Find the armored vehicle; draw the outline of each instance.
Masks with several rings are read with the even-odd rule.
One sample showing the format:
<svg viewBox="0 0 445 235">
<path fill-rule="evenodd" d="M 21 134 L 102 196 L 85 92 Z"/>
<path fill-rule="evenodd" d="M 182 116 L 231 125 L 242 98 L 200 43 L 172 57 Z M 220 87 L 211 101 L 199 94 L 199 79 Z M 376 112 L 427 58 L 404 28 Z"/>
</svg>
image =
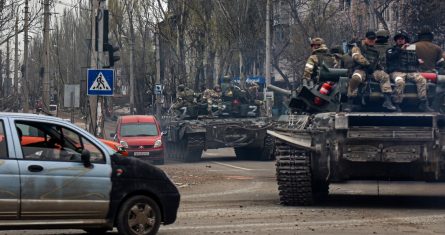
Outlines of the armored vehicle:
<svg viewBox="0 0 445 235">
<path fill-rule="evenodd" d="M 200 161 L 203 150 L 233 147 L 237 158 L 243 160 L 273 160 L 274 138 L 267 135 L 267 130 L 272 124 L 271 119 L 260 115 L 261 104 L 250 102 L 247 96 L 239 90 L 240 94 L 236 94 L 237 90 L 233 90 L 232 95 L 225 97 L 223 95 L 221 103 L 212 105 L 212 113 L 210 116 L 207 110 L 207 103 L 197 103 L 194 105 L 179 108 L 179 112 L 171 112 L 166 123 L 166 130 L 168 134 L 164 137 L 166 145 L 166 156 L 172 158 L 188 162 L 193 162 Z M 222 86 L 223 90 L 230 87 Z"/>
<path fill-rule="evenodd" d="M 443 181 L 445 177 L 445 150 L 442 146 L 445 142 L 445 117 L 442 112 L 445 81 L 442 76 L 436 76 L 428 82 L 428 95 L 437 112 L 427 113 L 415 112 L 415 99 L 408 99 L 416 96 L 414 84 L 407 83 L 405 93 L 408 98 L 405 104 L 408 109 L 412 105 L 412 112 L 380 112 L 380 105 L 374 105 L 382 96 L 378 91 L 378 84 L 365 84 L 360 93 L 363 101 L 369 107 L 363 107 L 364 112 L 343 112 L 342 108 L 348 80 L 345 70 L 324 69 L 326 74 L 320 73 L 321 84 L 313 87 L 304 86 L 291 92 L 271 86 L 275 91 L 291 96 L 289 106 L 292 111 L 286 116 L 281 118 L 274 129 L 268 130 L 268 134 L 276 138 L 276 173 L 280 199 L 283 205 L 311 205 L 329 195 L 329 183 L 353 180 L 403 180 L 426 181 Z M 330 89 L 327 93 L 321 87 L 325 82 L 330 82 Z"/>
</svg>

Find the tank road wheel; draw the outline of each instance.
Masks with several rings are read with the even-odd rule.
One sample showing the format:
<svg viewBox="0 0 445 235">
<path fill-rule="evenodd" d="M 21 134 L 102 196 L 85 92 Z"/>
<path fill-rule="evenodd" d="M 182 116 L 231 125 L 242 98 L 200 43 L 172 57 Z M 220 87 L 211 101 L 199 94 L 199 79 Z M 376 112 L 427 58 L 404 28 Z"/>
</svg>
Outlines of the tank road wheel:
<svg viewBox="0 0 445 235">
<path fill-rule="evenodd" d="M 300 150 L 284 143 L 277 143 L 275 155 L 276 157 L 276 173 L 280 200 L 281 204 L 291 206 L 305 206 L 314 204 L 316 200 L 328 195 L 328 182 L 315 182 L 312 178 L 311 165 L 310 152 L 304 150 Z"/>
<path fill-rule="evenodd" d="M 186 145 L 185 143 L 183 154 L 185 163 L 186 162 L 197 162 L 201 160 L 202 153 L 205 145 L 205 136 L 201 134 L 196 134 L 192 135 L 188 135 L 186 138 Z"/>
</svg>

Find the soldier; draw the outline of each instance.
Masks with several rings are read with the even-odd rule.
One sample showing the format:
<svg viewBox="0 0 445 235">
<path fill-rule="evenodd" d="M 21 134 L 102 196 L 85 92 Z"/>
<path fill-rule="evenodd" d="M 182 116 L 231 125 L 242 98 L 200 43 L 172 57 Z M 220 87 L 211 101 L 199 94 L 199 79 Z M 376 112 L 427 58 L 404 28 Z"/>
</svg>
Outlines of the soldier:
<svg viewBox="0 0 445 235">
<path fill-rule="evenodd" d="M 249 101 L 256 105 L 261 105 L 262 103 L 262 102 L 259 97 L 258 90 L 259 92 L 260 86 L 255 82 L 251 83 L 250 83 L 247 89 L 247 95 L 249 99 Z"/>
<path fill-rule="evenodd" d="M 442 56 L 442 49 L 437 45 L 432 42 L 434 38 L 433 34 L 428 26 L 425 26 L 417 33 L 418 41 L 415 43 L 417 56 L 420 60 L 420 72 L 435 72 L 436 69 L 445 67 L 445 62 Z"/>
<path fill-rule="evenodd" d="M 374 79 L 380 83 L 381 90 L 384 95 L 385 100 L 381 106 L 391 111 L 395 111 L 396 107 L 392 104 L 391 97 L 392 89 L 391 87 L 389 75 L 383 71 L 381 66 L 379 62 L 379 53 L 374 46 L 377 38 L 375 32 L 370 31 L 366 33 L 365 38 L 359 45 L 355 46 L 351 49 L 352 57 L 354 64 L 354 71 L 350 80 L 348 90 L 348 105 L 344 111 L 351 111 L 354 101 L 357 96 L 358 88 L 360 84 L 366 81 L 367 76 L 372 75 Z"/>
<path fill-rule="evenodd" d="M 416 83 L 418 96 L 420 100 L 419 109 L 423 111 L 430 112 L 434 111 L 429 107 L 426 95 L 426 79 L 418 73 L 419 65 L 418 57 L 417 57 L 415 49 L 409 49 L 409 36 L 404 32 L 398 32 L 394 37 L 396 45 L 386 51 L 387 62 L 387 68 L 392 78 L 395 82 L 396 86 L 394 90 L 394 102 L 399 112 L 400 110 L 400 105 L 403 100 L 403 96 L 405 85 L 405 79 L 413 81 Z"/>
<path fill-rule="evenodd" d="M 339 45 L 334 45 L 330 50 L 330 54 L 334 56 L 335 60 L 335 64 L 334 67 L 337 68 L 343 68 L 344 66 L 344 60 L 343 62 L 344 56 L 344 52 L 341 46 Z"/>
<path fill-rule="evenodd" d="M 347 43 L 347 53 L 343 54 L 342 58 L 341 59 L 341 64 L 340 68 L 343 68 L 348 69 L 348 77 L 351 77 L 352 75 L 353 70 L 354 66 L 354 62 L 352 58 L 352 54 L 351 51 L 353 47 L 357 45 L 354 39 Z"/>
<path fill-rule="evenodd" d="M 308 59 L 305 66 L 303 77 L 303 84 L 307 85 L 312 86 L 313 84 L 318 82 L 318 72 L 320 65 L 324 64 L 328 67 L 334 67 L 335 63 L 335 59 L 332 55 L 328 53 L 328 49 L 323 39 L 321 38 L 315 38 L 311 40 L 312 55 Z"/>
<path fill-rule="evenodd" d="M 178 109 L 182 107 L 185 107 L 190 106 L 195 104 L 195 99 L 196 95 L 192 89 L 187 88 L 184 84 L 180 84 L 178 87 L 178 92 L 177 99 L 174 105 L 173 104 L 173 109 Z"/>
<path fill-rule="evenodd" d="M 389 43 L 389 39 L 390 35 L 388 30 L 383 29 L 376 31 L 376 35 L 377 39 L 376 42 L 375 47 L 379 53 L 379 62 L 380 64 L 384 69 L 386 72 L 386 64 L 387 66 L 386 59 L 386 52 L 390 47 L 391 49 L 391 44 Z"/>
<path fill-rule="evenodd" d="M 203 92 L 203 96 L 202 97 L 207 103 L 207 110 L 209 115 L 213 116 L 214 114 L 212 111 L 212 105 L 216 103 L 218 107 L 218 112 L 222 109 L 221 102 L 222 102 L 221 97 L 221 88 L 219 85 L 215 85 L 213 89 L 207 89 Z"/>
</svg>

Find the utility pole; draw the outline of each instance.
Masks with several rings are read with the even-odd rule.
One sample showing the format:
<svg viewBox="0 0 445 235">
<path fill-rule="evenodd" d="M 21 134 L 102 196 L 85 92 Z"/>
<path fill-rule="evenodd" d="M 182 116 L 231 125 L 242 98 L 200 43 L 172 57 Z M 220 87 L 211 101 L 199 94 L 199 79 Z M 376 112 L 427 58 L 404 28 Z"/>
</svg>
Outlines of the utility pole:
<svg viewBox="0 0 445 235">
<path fill-rule="evenodd" d="M 271 0 L 267 0 L 266 11 L 266 55 L 265 64 L 266 62 L 265 68 L 266 86 L 264 90 L 267 92 L 267 86 L 270 85 L 271 81 L 271 24 L 270 20 L 271 8 Z M 272 116 L 271 110 L 272 106 L 272 100 L 266 96 L 266 113 L 268 117 Z"/>
<path fill-rule="evenodd" d="M 104 61 L 103 57 L 103 53 L 104 31 L 104 12 L 106 8 L 106 1 L 104 0 L 99 0 L 99 7 L 97 20 L 98 20 L 97 24 L 98 28 L 97 33 L 98 31 L 98 35 L 95 36 L 98 37 L 97 50 L 98 55 L 97 57 L 98 61 L 97 64 L 97 68 L 99 69 L 103 68 Z M 96 130 L 96 136 L 102 138 L 104 138 L 104 97 L 102 96 L 98 96 L 97 103 L 97 107 Z"/>
<path fill-rule="evenodd" d="M 23 61 L 24 73 L 23 75 L 24 81 L 22 81 L 23 93 L 23 112 L 28 114 L 29 110 L 29 89 L 28 68 L 28 51 L 29 37 L 28 33 L 29 27 L 29 11 L 28 0 L 25 0 L 25 14 L 24 35 L 24 54 Z"/>
<path fill-rule="evenodd" d="M 92 27 L 91 54 L 91 68 L 95 68 L 99 69 L 103 68 L 104 61 L 103 58 L 103 45 L 104 39 L 103 35 L 104 29 L 104 11 L 106 8 L 106 4 L 105 0 L 92 0 L 92 10 L 93 8 L 91 19 L 92 23 Z M 89 96 L 90 118 L 90 122 L 88 126 L 90 132 L 95 134 L 95 136 L 103 138 L 104 136 L 104 96 Z M 96 40 L 97 42 L 97 49 L 96 46 Z"/>
<path fill-rule="evenodd" d="M 96 19 L 99 7 L 99 3 L 98 0 L 91 0 L 92 10 L 93 8 L 91 15 L 91 26 L 92 28 L 91 33 L 92 31 L 91 38 L 91 57 L 90 62 L 91 60 L 90 68 L 95 68 L 97 67 L 97 63 L 96 40 Z M 90 117 L 87 120 L 87 121 L 89 125 L 87 126 L 90 133 L 96 134 L 97 127 L 96 129 L 97 122 L 96 124 L 97 116 L 97 97 L 93 96 L 89 96 L 88 98 L 89 102 L 89 112 L 88 112 Z"/>
<path fill-rule="evenodd" d="M 50 4 L 49 0 L 45 0 L 44 3 L 44 17 L 43 40 L 43 62 L 44 66 L 43 71 L 43 79 L 42 86 L 43 84 L 42 94 L 43 110 L 48 112 L 49 108 L 50 99 L 49 97 L 50 87 L 49 74 L 50 76 L 49 59 L 50 61 L 49 54 L 49 28 L 50 26 L 49 21 L 51 13 L 50 12 Z"/>
</svg>

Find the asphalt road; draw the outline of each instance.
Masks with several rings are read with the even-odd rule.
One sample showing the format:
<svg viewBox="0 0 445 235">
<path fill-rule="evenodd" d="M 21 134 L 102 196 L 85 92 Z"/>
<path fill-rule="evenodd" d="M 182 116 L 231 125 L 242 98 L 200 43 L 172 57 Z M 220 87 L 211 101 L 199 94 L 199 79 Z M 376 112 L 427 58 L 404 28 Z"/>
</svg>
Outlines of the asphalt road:
<svg viewBox="0 0 445 235">
<path fill-rule="evenodd" d="M 189 164 L 171 161 L 160 167 L 164 169 L 176 183 L 181 192 L 182 198 L 177 220 L 173 225 L 162 226 L 159 235 L 210 234 L 253 234 L 257 235 L 270 234 L 433 234 L 445 234 L 445 184 L 438 183 L 394 182 L 352 182 L 344 184 L 334 184 L 330 186 L 330 195 L 326 202 L 310 207 L 287 207 L 280 205 L 274 175 L 274 162 L 237 161 L 231 149 L 207 151 L 202 162 Z M 45 230 L 43 231 L 7 231 L 0 234 L 85 234 L 80 230 L 63 230 L 57 231 Z"/>
</svg>

